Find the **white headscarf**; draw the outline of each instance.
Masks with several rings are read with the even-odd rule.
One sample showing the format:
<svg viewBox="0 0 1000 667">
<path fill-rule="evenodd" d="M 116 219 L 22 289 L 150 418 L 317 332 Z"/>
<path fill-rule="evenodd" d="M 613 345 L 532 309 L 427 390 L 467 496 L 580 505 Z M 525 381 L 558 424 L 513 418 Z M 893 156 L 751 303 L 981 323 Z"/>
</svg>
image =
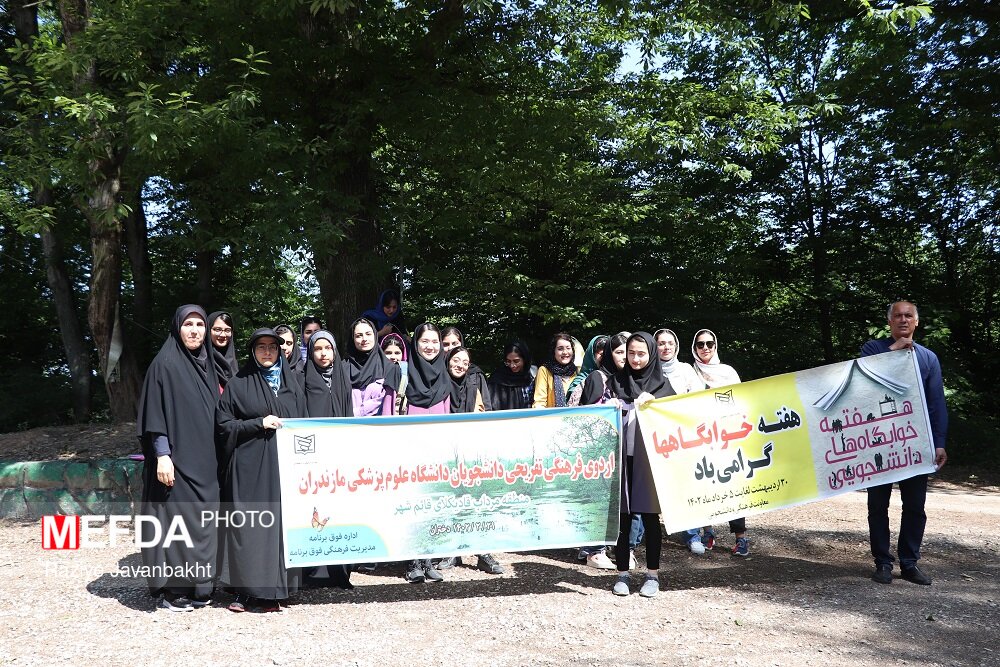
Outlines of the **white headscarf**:
<svg viewBox="0 0 1000 667">
<path fill-rule="evenodd" d="M 694 336 L 691 348 L 696 373 L 705 383 L 708 388 L 714 388 L 741 383 L 738 373 L 731 366 L 721 363 L 718 356 L 719 342 L 715 333 L 707 329 L 701 329 Z M 703 363 L 697 353 L 696 344 L 698 337 L 705 333 L 710 334 L 717 344 L 713 348 L 711 360 L 707 363 Z"/>
</svg>

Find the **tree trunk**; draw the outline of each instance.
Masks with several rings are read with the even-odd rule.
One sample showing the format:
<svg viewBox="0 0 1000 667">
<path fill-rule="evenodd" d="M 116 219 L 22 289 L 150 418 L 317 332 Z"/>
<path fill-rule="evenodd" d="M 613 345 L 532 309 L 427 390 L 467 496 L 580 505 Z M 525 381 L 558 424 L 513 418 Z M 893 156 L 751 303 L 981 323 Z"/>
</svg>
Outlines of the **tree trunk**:
<svg viewBox="0 0 1000 667">
<path fill-rule="evenodd" d="M 85 341 L 83 328 L 79 318 L 70 277 L 63 256 L 62 245 L 55 231 L 50 229 L 43 229 L 41 235 L 48 283 L 53 295 L 61 337 L 69 368 L 73 400 L 73 413 L 75 422 L 85 422 L 90 419 L 92 406 L 91 402 L 92 394 L 92 365 L 89 347 Z M 48 189 L 42 189 L 35 193 L 35 203 L 41 206 L 48 205 L 51 195 Z"/>
<path fill-rule="evenodd" d="M 330 211 L 323 225 L 318 226 L 321 234 L 324 229 L 328 232 L 324 238 L 317 236 L 311 240 L 317 276 L 327 327 L 335 331 L 347 332 L 350 325 L 365 310 L 371 307 L 383 286 L 384 268 L 381 255 L 375 209 L 375 193 L 369 153 L 364 150 L 365 141 L 355 145 L 361 147 L 346 162 L 348 166 L 337 178 L 335 186 L 340 194 L 349 201 L 356 201 L 357 205 L 352 211 Z M 335 243 L 330 243 L 336 220 L 348 220 L 343 229 L 344 237 Z"/>
<path fill-rule="evenodd" d="M 195 256 L 196 270 L 197 303 L 206 305 L 215 303 L 214 298 L 213 283 L 215 256 L 215 252 L 211 250 L 203 250 L 197 252 Z"/>
<path fill-rule="evenodd" d="M 106 222 L 101 213 L 115 208 L 121 180 L 116 176 L 109 176 L 97 186 L 85 209 L 90 225 L 92 266 L 88 304 L 88 320 L 95 345 L 97 349 L 101 372 L 104 379 L 113 420 L 119 422 L 134 420 L 141 383 L 141 376 L 121 325 L 120 306 L 122 267 L 122 243 L 120 222 L 116 219 Z M 107 168 L 115 166 L 116 161 L 94 160 L 91 168 L 107 173 Z"/>
<path fill-rule="evenodd" d="M 144 369 L 152 359 L 153 346 L 156 341 L 152 333 L 152 302 L 153 298 L 152 277 L 152 268 L 148 252 L 148 241 L 147 222 L 144 212 L 142 194 L 145 179 L 140 179 L 130 197 L 132 210 L 125 220 L 125 238 L 133 284 L 134 296 L 132 315 L 134 325 L 127 328 L 128 338 L 132 343 L 137 362 Z"/>
<path fill-rule="evenodd" d="M 89 223 L 92 260 L 87 312 L 90 329 L 97 350 L 101 373 L 104 379 L 113 420 L 118 422 L 134 420 L 142 378 L 122 327 L 119 310 L 121 293 L 122 263 L 122 224 L 118 214 L 122 170 L 127 152 L 121 145 L 121 138 L 94 121 L 89 139 L 97 150 L 88 163 L 92 186 L 88 198 L 79 204 Z M 88 28 L 89 10 L 86 0 L 62 0 L 59 5 L 63 36 L 68 48 L 73 49 L 77 38 Z M 76 82 L 79 88 L 92 87 L 96 79 L 96 66 L 93 62 L 76 74 Z"/>
<path fill-rule="evenodd" d="M 61 242 L 55 229 L 45 228 L 40 231 L 48 285 L 52 292 L 62 341 L 70 373 L 74 421 L 85 422 L 90 419 L 92 408 L 92 365 L 89 347 L 86 342 L 73 291 L 73 284 L 64 259 Z M 38 20 L 37 5 L 15 2 L 10 7 L 13 17 L 17 37 L 22 43 L 31 44 L 38 35 Z M 51 206 L 53 202 L 51 189 L 46 186 L 38 186 L 33 193 L 33 200 L 38 207 Z"/>
</svg>

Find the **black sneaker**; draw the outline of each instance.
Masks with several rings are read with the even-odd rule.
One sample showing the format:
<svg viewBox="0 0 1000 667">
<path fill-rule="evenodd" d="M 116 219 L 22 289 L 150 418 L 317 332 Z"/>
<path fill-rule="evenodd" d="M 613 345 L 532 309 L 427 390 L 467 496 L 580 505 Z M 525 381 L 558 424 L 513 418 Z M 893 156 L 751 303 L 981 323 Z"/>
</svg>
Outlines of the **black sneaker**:
<svg viewBox="0 0 1000 667">
<path fill-rule="evenodd" d="M 444 580 L 443 575 L 435 568 L 430 560 L 423 561 L 424 573 L 424 580 L 428 582 L 439 582 Z"/>
<path fill-rule="evenodd" d="M 932 582 L 930 578 L 925 575 L 916 565 L 911 567 L 903 568 L 901 571 L 901 577 L 906 580 L 912 583 L 929 586 Z"/>
<path fill-rule="evenodd" d="M 504 570 L 502 566 L 495 558 L 492 554 L 483 554 L 478 556 L 478 560 L 477 565 L 478 569 L 491 574 L 499 575 L 504 573 Z"/>
<path fill-rule="evenodd" d="M 258 598 L 254 607 L 254 611 L 258 613 L 281 613 L 282 609 L 278 600 L 264 599 Z"/>
<path fill-rule="evenodd" d="M 190 599 L 191 606 L 195 609 L 198 609 L 206 607 L 210 605 L 212 601 L 211 594 L 203 596 L 192 596 Z"/>
<path fill-rule="evenodd" d="M 425 579 L 425 571 L 422 562 L 418 560 L 411 561 L 411 563 L 404 577 L 408 583 L 423 583 Z"/>
<path fill-rule="evenodd" d="M 893 580 L 892 569 L 891 565 L 877 565 L 871 579 L 877 583 L 884 584 L 891 584 Z"/>
<path fill-rule="evenodd" d="M 192 602 L 186 597 L 168 593 L 164 593 L 159 605 L 159 607 L 172 612 L 189 612 L 193 610 Z"/>
</svg>

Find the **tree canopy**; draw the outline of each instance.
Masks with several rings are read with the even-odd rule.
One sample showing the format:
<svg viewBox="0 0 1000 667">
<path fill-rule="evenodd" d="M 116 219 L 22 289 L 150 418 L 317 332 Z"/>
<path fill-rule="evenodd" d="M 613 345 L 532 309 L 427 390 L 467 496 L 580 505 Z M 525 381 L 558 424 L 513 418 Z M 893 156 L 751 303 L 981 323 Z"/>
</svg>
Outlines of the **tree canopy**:
<svg viewBox="0 0 1000 667">
<path fill-rule="evenodd" d="M 790 2 L 779 0 L 430 1 L 260 0 L 245 3 L 61 0 L 0 4 L 0 248 L 6 293 L 1 336 L 11 352 L 2 386 L 19 397 L 0 411 L 0 430 L 92 417 L 131 418 L 143 370 L 165 335 L 167 318 L 182 301 L 231 310 L 242 338 L 254 327 L 320 313 L 336 336 L 387 287 L 400 288 L 409 320 L 456 324 L 467 333 L 477 363 L 488 369 L 509 337 L 523 337 L 541 354 L 551 333 L 565 329 L 584 339 L 596 333 L 670 326 L 686 341 L 701 326 L 719 333 L 723 358 L 751 379 L 853 357 L 865 339 L 884 330 L 885 306 L 900 297 L 920 305 L 922 340 L 942 356 L 951 407 L 967 417 L 997 414 L 998 221 L 1000 16 L 990 2 Z"/>
</svg>

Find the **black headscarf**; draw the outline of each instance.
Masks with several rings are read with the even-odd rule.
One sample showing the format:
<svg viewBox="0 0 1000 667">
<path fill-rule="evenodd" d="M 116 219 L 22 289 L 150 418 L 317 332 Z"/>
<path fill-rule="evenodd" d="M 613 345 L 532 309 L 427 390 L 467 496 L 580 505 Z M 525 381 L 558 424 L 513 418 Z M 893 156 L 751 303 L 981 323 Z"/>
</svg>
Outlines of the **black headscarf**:
<svg viewBox="0 0 1000 667">
<path fill-rule="evenodd" d="M 299 336 L 296 330 L 287 324 L 281 324 L 269 329 L 272 333 L 279 341 L 279 348 L 282 358 L 282 364 L 290 370 L 301 373 L 304 369 L 304 364 L 301 355 L 301 350 L 298 344 Z M 286 357 L 282 349 L 280 350 L 281 337 L 275 331 L 279 328 L 286 328 L 293 338 L 291 358 Z M 251 360 L 253 359 L 252 348 L 251 349 Z"/>
<path fill-rule="evenodd" d="M 524 387 L 530 385 L 533 381 L 531 370 L 531 356 L 529 348 L 523 341 L 515 340 L 508 344 L 504 352 L 504 359 L 512 352 L 516 352 L 524 361 L 521 372 L 513 373 L 506 364 L 500 366 L 489 378 L 489 383 L 511 387 Z"/>
<path fill-rule="evenodd" d="M 408 376 L 406 388 L 406 396 L 409 404 L 422 408 L 428 408 L 441 402 L 449 394 L 451 387 L 450 377 L 448 373 L 444 354 L 440 352 L 431 360 L 426 360 L 420 353 L 419 349 L 415 349 L 409 361 Z M 416 328 L 414 336 L 414 346 L 416 347 L 421 331 L 428 323 L 424 323 Z"/>
<path fill-rule="evenodd" d="M 618 334 L 607 338 L 604 344 L 604 350 L 600 364 L 597 370 L 589 375 L 599 374 L 604 382 L 599 382 L 597 378 L 588 376 L 580 401 L 580 405 L 591 405 L 596 404 L 603 398 L 605 389 L 613 377 L 618 371 L 613 359 L 613 350 L 619 345 L 615 345 L 616 339 L 620 340 Z"/>
<path fill-rule="evenodd" d="M 266 369 L 262 368 L 255 358 L 254 348 L 260 338 L 269 337 L 280 342 L 280 337 L 270 328 L 261 328 L 254 331 L 247 344 L 248 359 L 227 386 L 220 403 L 220 411 L 245 419 L 274 415 L 280 417 L 304 417 L 304 404 L 301 384 L 287 362 L 279 347 L 278 353 L 281 377 L 279 389 L 276 394 L 265 378 Z M 249 432 L 238 428 L 219 428 L 219 412 L 217 412 L 217 426 L 216 441 L 222 451 L 221 461 L 227 461 L 238 444 L 242 441 L 259 437 L 258 431 Z M 273 437 L 273 431 L 265 430 L 262 435 L 267 439 Z"/>
<path fill-rule="evenodd" d="M 347 364 L 341 360 L 334 336 L 329 331 L 321 330 L 311 335 L 307 348 L 308 355 L 305 367 L 305 394 L 308 417 L 342 417 L 353 416 L 353 405 L 349 369 Z M 316 340 L 328 340 L 333 347 L 334 359 L 330 367 L 325 369 L 316 364 L 314 357 L 314 346 Z"/>
<path fill-rule="evenodd" d="M 205 406 L 212 412 L 219 397 L 219 384 L 214 364 L 210 363 L 211 345 L 207 333 L 207 317 L 204 310 L 198 305 L 188 304 L 177 308 L 171 322 L 170 333 L 148 369 L 139 401 L 137 420 L 137 435 L 141 440 L 146 433 L 163 434 L 174 440 L 184 432 L 185 415 Z M 206 335 L 200 346 L 194 351 L 189 351 L 182 341 L 180 330 L 183 323 L 191 315 L 196 315 L 206 321 Z"/>
<path fill-rule="evenodd" d="M 232 332 L 226 347 L 222 348 L 216 347 L 211 338 L 211 329 L 217 319 L 222 316 L 227 316 L 232 322 L 232 315 L 226 311 L 216 311 L 209 314 L 206 324 L 206 336 L 211 343 L 212 358 L 220 384 L 224 385 L 239 371 L 239 365 L 235 350 L 235 325 Z"/>
<path fill-rule="evenodd" d="M 617 397 L 626 402 L 632 402 L 643 392 L 651 393 L 655 398 L 674 395 L 675 391 L 663 375 L 659 362 L 656 345 L 652 335 L 647 332 L 640 331 L 632 334 L 628 339 L 626 345 L 637 340 L 644 342 L 649 352 L 647 365 L 635 371 L 627 361 L 622 370 L 616 372 L 612 379 L 612 390 Z"/>
<path fill-rule="evenodd" d="M 457 378 L 450 373 L 450 361 L 457 353 L 462 352 L 469 354 L 467 349 L 462 346 L 457 346 L 450 349 L 446 356 L 445 362 L 451 382 L 450 390 L 450 413 L 461 413 L 470 412 L 474 408 L 476 387 L 475 383 L 470 381 L 472 367 L 470 362 L 470 368 L 461 378 Z"/>
<path fill-rule="evenodd" d="M 384 387 L 398 393 L 402 377 L 400 366 L 387 359 L 377 340 L 377 330 L 373 322 L 365 318 L 359 318 L 352 323 L 349 330 L 346 348 L 346 361 L 349 367 L 349 375 L 352 388 L 362 390 L 379 379 L 384 380 Z M 372 327 L 375 341 L 373 349 L 369 351 L 362 351 L 357 348 L 354 339 L 354 331 L 358 324 L 363 322 Z"/>
</svg>

